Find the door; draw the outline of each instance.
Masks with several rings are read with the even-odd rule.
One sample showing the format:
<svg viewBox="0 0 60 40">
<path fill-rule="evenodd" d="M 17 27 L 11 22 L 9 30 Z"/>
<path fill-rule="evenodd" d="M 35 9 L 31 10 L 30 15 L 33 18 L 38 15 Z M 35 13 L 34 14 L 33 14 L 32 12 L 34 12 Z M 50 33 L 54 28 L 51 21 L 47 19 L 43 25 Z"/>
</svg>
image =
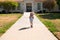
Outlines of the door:
<svg viewBox="0 0 60 40">
<path fill-rule="evenodd" d="M 26 3 L 26 12 L 31 12 L 32 10 L 32 3 Z"/>
</svg>

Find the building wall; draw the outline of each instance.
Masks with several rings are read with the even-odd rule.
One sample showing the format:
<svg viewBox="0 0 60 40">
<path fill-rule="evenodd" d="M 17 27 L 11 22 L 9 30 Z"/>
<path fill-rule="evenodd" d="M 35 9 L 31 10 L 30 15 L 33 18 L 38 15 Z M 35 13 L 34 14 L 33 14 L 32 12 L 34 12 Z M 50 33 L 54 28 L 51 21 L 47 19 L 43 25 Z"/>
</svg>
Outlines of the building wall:
<svg viewBox="0 0 60 40">
<path fill-rule="evenodd" d="M 22 5 L 20 5 L 21 7 L 20 11 L 23 12 L 24 12 L 24 2 L 19 3 Z"/>
<path fill-rule="evenodd" d="M 34 12 L 38 11 L 37 10 L 37 4 L 38 3 L 34 2 L 32 7 Z"/>
<path fill-rule="evenodd" d="M 19 11 L 17 7 L 16 6 L 15 10 L 10 10 L 10 12 L 26 12 L 26 3 L 32 3 L 32 10 L 33 12 L 37 12 L 38 11 L 37 7 L 37 3 L 39 3 L 34 1 L 34 0 L 24 0 L 23 2 L 19 2 L 20 4 L 20 9 Z M 42 8 L 42 3 L 41 5 L 41 10 Z M 41 3 L 41 2 L 40 1 L 40 3 Z"/>
<path fill-rule="evenodd" d="M 19 11 L 26 12 L 26 3 L 32 3 L 32 11 L 37 12 L 38 11 L 37 7 L 37 3 L 39 3 L 34 1 L 34 0 L 23 0 L 25 1 L 21 2 L 21 10 Z M 41 6 L 42 8 L 42 3 Z M 41 3 L 41 2 L 40 1 L 40 3 Z"/>
<path fill-rule="evenodd" d="M 33 6 L 34 0 L 24 0 L 24 12 L 26 12 L 26 3 L 32 3 L 32 9 L 33 11 Z"/>
<path fill-rule="evenodd" d="M 13 11 L 17 12 L 15 11 L 20 12 L 26 12 L 26 3 L 32 3 L 32 10 L 33 12 L 37 12 L 38 11 L 37 7 L 37 3 L 39 3 L 34 1 L 35 0 L 25 0 L 22 2 L 20 2 L 20 10 L 17 9 L 17 8 L 14 10 Z M 41 5 L 41 10 L 42 8 L 42 3 Z M 38 2 L 41 3 L 43 2 Z M 12 11 L 12 10 L 11 9 L 11 11 Z"/>
<path fill-rule="evenodd" d="M 39 11 L 38 8 L 37 4 L 40 3 L 40 7 L 41 9 L 39 10 L 43 10 L 43 6 L 42 2 L 35 2 L 34 6 L 34 10 L 35 12 Z"/>
</svg>

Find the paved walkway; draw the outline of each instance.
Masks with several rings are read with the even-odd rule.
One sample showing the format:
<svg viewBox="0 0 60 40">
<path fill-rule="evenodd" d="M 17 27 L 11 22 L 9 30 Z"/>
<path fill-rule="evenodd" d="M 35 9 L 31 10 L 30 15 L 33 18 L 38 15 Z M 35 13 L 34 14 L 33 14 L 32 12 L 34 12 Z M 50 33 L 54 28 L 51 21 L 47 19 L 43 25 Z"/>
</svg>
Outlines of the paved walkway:
<svg viewBox="0 0 60 40">
<path fill-rule="evenodd" d="M 34 14 L 34 25 L 33 26 L 35 27 L 31 28 L 28 27 L 30 27 L 29 23 L 30 25 L 29 20 L 29 14 L 31 13 L 27 13 L 25 12 L 23 16 L 13 25 L 12 26 L 3 36 L 1 36 L 0 40 L 59 40 L 46 28 L 44 24 L 43 25 L 41 21 L 39 21 L 39 20 Z M 21 30 L 21 28 L 22 28 L 22 29 Z M 23 29 L 25 30 L 22 30 Z"/>
</svg>

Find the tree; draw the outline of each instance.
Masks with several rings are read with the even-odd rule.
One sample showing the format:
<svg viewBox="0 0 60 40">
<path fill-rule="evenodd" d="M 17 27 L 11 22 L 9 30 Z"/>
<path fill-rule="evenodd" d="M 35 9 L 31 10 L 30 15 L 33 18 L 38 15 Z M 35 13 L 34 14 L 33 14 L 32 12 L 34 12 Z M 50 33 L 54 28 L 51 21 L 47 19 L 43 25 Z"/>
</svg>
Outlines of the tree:
<svg viewBox="0 0 60 40">
<path fill-rule="evenodd" d="M 60 10 L 60 0 L 56 0 L 56 1 L 58 5 Z"/>
<path fill-rule="evenodd" d="M 55 2 L 54 0 L 49 0 L 44 2 L 43 3 L 43 7 L 48 9 L 49 11 L 54 8 L 56 3 Z"/>
<path fill-rule="evenodd" d="M 18 3 L 16 2 L 0 2 L 0 6 L 4 6 L 3 7 L 7 12 L 11 9 L 13 9 L 17 7 L 18 5 Z"/>
</svg>

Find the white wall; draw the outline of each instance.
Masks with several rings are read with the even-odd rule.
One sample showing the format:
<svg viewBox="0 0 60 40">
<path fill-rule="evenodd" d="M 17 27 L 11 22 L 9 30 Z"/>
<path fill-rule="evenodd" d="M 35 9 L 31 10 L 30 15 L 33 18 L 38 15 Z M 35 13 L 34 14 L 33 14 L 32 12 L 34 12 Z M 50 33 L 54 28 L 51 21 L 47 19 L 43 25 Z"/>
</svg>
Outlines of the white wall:
<svg viewBox="0 0 60 40">
<path fill-rule="evenodd" d="M 41 9 L 39 10 L 43 10 L 43 3 L 41 2 L 35 2 L 35 7 L 34 5 L 35 9 L 35 12 L 39 11 L 38 10 L 37 4 L 40 3 L 41 5 Z"/>
<path fill-rule="evenodd" d="M 26 3 L 32 3 L 32 7 L 34 2 L 33 0 L 24 0 L 24 12 L 26 12 Z M 33 11 L 33 8 L 32 9 Z"/>
<path fill-rule="evenodd" d="M 21 4 L 21 10 L 19 11 L 24 12 L 26 12 L 26 3 L 32 3 L 32 11 L 37 12 L 38 11 L 37 6 L 37 2 L 34 2 L 34 0 L 25 0 L 19 4 Z M 42 3 L 41 5 L 41 10 L 42 8 Z"/>
<path fill-rule="evenodd" d="M 19 11 L 24 12 L 24 3 L 22 1 L 20 5 L 21 6 L 21 10 Z"/>
</svg>

